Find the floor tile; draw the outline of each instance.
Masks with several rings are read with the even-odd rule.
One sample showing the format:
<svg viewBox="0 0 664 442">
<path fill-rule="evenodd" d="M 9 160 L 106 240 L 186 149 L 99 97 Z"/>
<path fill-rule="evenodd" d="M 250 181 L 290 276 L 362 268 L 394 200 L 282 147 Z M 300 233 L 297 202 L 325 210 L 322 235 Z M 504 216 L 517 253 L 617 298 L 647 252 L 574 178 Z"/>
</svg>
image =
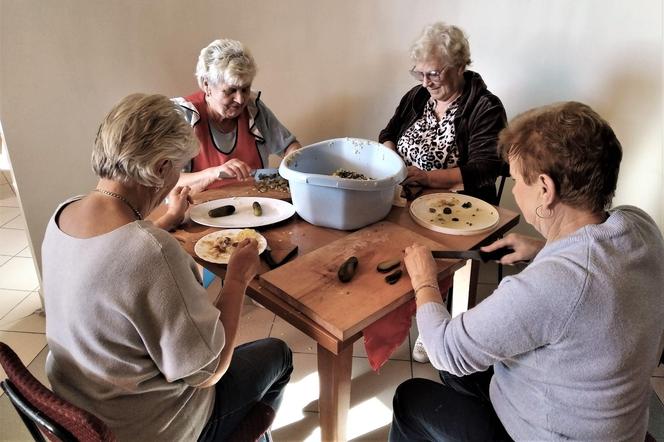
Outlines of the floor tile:
<svg viewBox="0 0 664 442">
<path fill-rule="evenodd" d="M 4 255 L 0 254 L 0 266 L 1 266 L 5 263 L 9 261 L 13 256 L 9 255 Z M 2 285 L 1 281 L 0 284 L 1 285 Z"/>
<path fill-rule="evenodd" d="M 0 389 L 0 441 L 25 442 L 33 442 L 34 440 L 20 418 L 7 396 Z"/>
<path fill-rule="evenodd" d="M 664 402 L 664 378 L 658 378 L 652 377 L 651 380 L 651 385 L 652 385 L 655 392 L 661 401 Z"/>
<path fill-rule="evenodd" d="M 656 393 L 653 392 L 650 399 L 648 431 L 657 441 L 664 441 L 664 405 L 662 399 L 657 397 Z"/>
<path fill-rule="evenodd" d="M 413 361 L 412 365 L 413 373 L 413 378 L 420 378 L 429 379 L 439 383 L 441 382 L 437 370 L 429 363 L 424 364 Z"/>
<path fill-rule="evenodd" d="M 294 353 L 303 353 L 316 354 L 317 350 L 317 346 L 316 341 L 308 336 L 279 317 L 276 317 L 270 336 L 273 337 L 278 338 L 286 342 Z"/>
<path fill-rule="evenodd" d="M 2 226 L 2 228 L 25 230 L 25 223 L 23 217 L 20 215 L 13 219 Z M 13 209 L 11 208 L 6 208 L 9 209 Z"/>
<path fill-rule="evenodd" d="M 45 333 L 45 316 L 39 312 L 42 306 L 38 292 L 33 292 L 25 299 L 0 320 L 0 331 L 15 332 Z"/>
<path fill-rule="evenodd" d="M 653 376 L 660 377 L 664 377 L 664 364 L 659 364 L 655 369 L 653 373 Z"/>
<path fill-rule="evenodd" d="M 252 305 L 244 305 L 243 308 L 237 338 L 237 344 L 249 342 L 268 337 L 273 325 L 275 314 L 266 309 Z"/>
<path fill-rule="evenodd" d="M 19 207 L 17 198 L 13 190 L 9 184 L 0 184 L 0 206 L 5 207 L 13 207 L 17 208 Z"/>
<path fill-rule="evenodd" d="M 0 267 L 0 283 L 4 289 L 22 290 L 33 291 L 38 287 L 39 283 L 32 258 L 14 257 Z"/>
<path fill-rule="evenodd" d="M 32 258 L 33 256 L 31 252 L 29 245 L 15 256 L 22 257 Z M 1 266 L 1 261 L 0 264 Z"/>
<path fill-rule="evenodd" d="M 392 397 L 397 386 L 410 377 L 410 362 L 389 360 L 381 369 L 378 375 L 370 369 L 366 358 L 354 357 L 353 361 L 351 395 L 351 406 L 348 418 L 348 439 L 353 441 L 376 440 L 386 440 L 388 430 L 392 415 Z M 294 372 L 290 382 L 285 391 L 284 400 L 275 420 L 272 433 L 275 442 L 282 441 L 320 441 L 320 430 L 317 410 L 318 402 L 318 381 L 316 356 L 312 354 L 294 354 Z"/>
<path fill-rule="evenodd" d="M 25 231 L 5 228 L 0 228 L 0 254 L 5 255 L 15 255 L 27 247 L 28 243 Z"/>
<path fill-rule="evenodd" d="M 10 346 L 19 357 L 23 363 L 27 365 L 31 363 L 35 358 L 46 346 L 46 338 L 44 334 L 32 333 L 4 332 L 0 331 L 0 340 Z M 0 367 L 0 379 L 4 379 L 6 376 L 5 372 Z"/>
<path fill-rule="evenodd" d="M 0 207 L 0 227 L 14 219 L 20 216 L 20 209 L 15 207 Z"/>
<path fill-rule="evenodd" d="M 2 319 L 12 310 L 30 295 L 29 291 L 12 290 L 0 289 L 0 322 L 2 322 Z"/>
</svg>

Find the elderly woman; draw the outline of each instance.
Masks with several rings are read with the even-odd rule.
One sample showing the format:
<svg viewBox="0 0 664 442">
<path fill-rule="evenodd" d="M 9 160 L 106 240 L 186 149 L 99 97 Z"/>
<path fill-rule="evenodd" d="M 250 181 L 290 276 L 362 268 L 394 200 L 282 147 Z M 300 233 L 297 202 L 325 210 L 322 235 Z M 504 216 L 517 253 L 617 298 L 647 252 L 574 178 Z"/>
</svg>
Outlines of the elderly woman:
<svg viewBox="0 0 664 442">
<path fill-rule="evenodd" d="M 397 151 L 408 167 L 408 176 L 403 184 L 445 189 L 456 189 L 463 188 L 465 193 L 495 204 L 496 200 L 495 182 L 503 164 L 497 152 L 498 133 L 505 127 L 506 121 L 505 111 L 499 98 L 490 92 L 479 74 L 466 69 L 471 62 L 468 40 L 460 28 L 439 22 L 425 28 L 421 35 L 411 48 L 410 55 L 414 65 L 409 73 L 421 84 L 412 88 L 401 100 L 392 119 L 379 135 L 379 142 Z M 422 342 L 418 337 L 413 350 L 413 359 L 419 362 L 427 362 L 428 358 Z"/>
<path fill-rule="evenodd" d="M 189 186 L 195 191 L 219 187 L 236 181 L 232 179 L 220 179 L 220 175 L 227 178 L 246 179 L 254 169 L 267 167 L 269 155 L 288 153 L 301 147 L 297 140 L 260 99 L 261 94 L 252 92 L 251 88 L 256 72 L 256 64 L 249 50 L 239 41 L 225 39 L 214 41 L 201 50 L 196 69 L 196 76 L 200 90 L 186 97 L 181 97 L 173 99 L 184 111 L 187 119 L 192 126 L 201 147 L 200 153 L 187 165 L 177 185 Z"/>
<path fill-rule="evenodd" d="M 119 440 L 224 440 L 252 410 L 274 413 L 280 402 L 292 368 L 290 349 L 280 340 L 266 339 L 235 347 L 239 318 L 245 289 L 257 270 L 258 261 L 257 246 L 253 239 L 241 242 L 229 261 L 226 282 L 215 302 L 211 303 L 198 278 L 195 263 L 168 233 L 144 219 L 170 192 L 168 217 L 160 224 L 178 223 L 187 207 L 188 188 L 175 187 L 181 169 L 199 150 L 195 137 L 174 104 L 164 96 L 135 94 L 119 102 L 100 125 L 92 156 L 93 169 L 100 178 L 93 192 L 66 201 L 58 208 L 48 225 L 43 245 L 43 281 L 49 350 L 46 372 L 55 391 L 69 401 L 97 415 L 108 424 Z"/>
<path fill-rule="evenodd" d="M 649 378 L 656 364 L 664 325 L 664 242 L 657 226 L 649 216 L 637 207 L 623 206 L 606 211 L 614 195 L 622 153 L 620 144 L 609 125 L 589 107 L 572 101 L 532 110 L 517 117 L 500 136 L 500 145 L 515 180 L 513 194 L 526 220 L 544 236 L 545 242 L 512 234 L 483 249 L 489 251 L 508 246 L 515 250 L 501 259 L 504 264 L 533 259 L 531 264 L 519 274 L 505 279 L 488 299 L 453 320 L 443 306 L 437 286 L 433 258 L 425 247 L 416 244 L 406 250 L 405 261 L 416 295 L 418 325 L 433 365 L 440 370 L 447 385 L 417 378 L 399 385 L 394 398 L 394 415 L 390 440 L 498 440 L 510 437 L 519 440 L 644 440 L 648 421 Z M 470 375 L 493 366 L 494 374 Z"/>
</svg>

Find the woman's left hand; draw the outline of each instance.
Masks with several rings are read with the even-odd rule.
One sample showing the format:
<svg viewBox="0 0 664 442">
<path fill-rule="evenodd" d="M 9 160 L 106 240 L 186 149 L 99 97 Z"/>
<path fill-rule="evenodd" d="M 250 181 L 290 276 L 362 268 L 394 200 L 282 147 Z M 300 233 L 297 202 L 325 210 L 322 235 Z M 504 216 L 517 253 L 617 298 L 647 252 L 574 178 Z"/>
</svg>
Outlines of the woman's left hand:
<svg viewBox="0 0 664 442">
<path fill-rule="evenodd" d="M 409 166 L 407 169 L 407 175 L 406 179 L 402 183 L 402 185 L 409 184 L 418 184 L 422 186 L 429 187 L 430 185 L 428 172 L 420 169 L 415 166 Z"/>
</svg>

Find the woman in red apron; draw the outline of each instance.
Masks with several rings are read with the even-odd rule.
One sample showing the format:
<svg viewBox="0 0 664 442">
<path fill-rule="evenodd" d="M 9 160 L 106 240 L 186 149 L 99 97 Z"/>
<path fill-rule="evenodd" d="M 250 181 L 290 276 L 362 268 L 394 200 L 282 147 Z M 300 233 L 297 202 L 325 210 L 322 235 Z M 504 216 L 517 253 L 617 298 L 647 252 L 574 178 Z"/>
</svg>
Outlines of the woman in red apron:
<svg viewBox="0 0 664 442">
<path fill-rule="evenodd" d="M 187 119 L 193 127 L 201 148 L 199 153 L 181 175 L 178 185 L 189 186 L 195 191 L 220 187 L 249 177 L 252 170 L 267 167 L 269 154 L 283 155 L 301 147 L 299 143 L 286 127 L 281 124 L 270 110 L 260 99 L 260 93 L 252 93 L 251 87 L 256 71 L 255 61 L 247 48 L 239 41 L 225 39 L 213 41 L 200 52 L 195 75 L 201 90 L 186 97 L 179 97 L 172 100 L 181 107 Z M 235 177 L 235 179 L 219 179 L 220 175 Z"/>
</svg>

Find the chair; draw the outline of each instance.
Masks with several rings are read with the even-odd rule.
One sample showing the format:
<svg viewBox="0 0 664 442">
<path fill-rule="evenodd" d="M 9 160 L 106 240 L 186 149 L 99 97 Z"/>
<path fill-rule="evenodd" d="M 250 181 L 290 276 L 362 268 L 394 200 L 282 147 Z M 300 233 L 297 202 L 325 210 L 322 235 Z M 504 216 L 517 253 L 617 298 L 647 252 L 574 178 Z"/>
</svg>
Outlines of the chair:
<svg viewBox="0 0 664 442">
<path fill-rule="evenodd" d="M 500 170 L 500 174 L 498 180 L 499 183 L 497 193 L 496 201 L 495 205 L 500 205 L 500 203 L 502 196 L 506 179 L 510 177 L 509 164 L 503 163 Z M 498 263 L 497 269 L 498 275 L 498 283 L 500 283 L 503 277 L 503 268 L 502 264 Z"/>
<path fill-rule="evenodd" d="M 72 441 L 116 441 L 115 437 L 107 426 L 98 418 L 92 414 L 66 401 L 47 388 L 32 375 L 11 348 L 4 343 L 0 341 L 0 364 L 6 373 L 8 377 L 0 383 L 2 388 L 5 392 L 34 439 L 39 442 L 45 441 L 44 434 L 49 440 Z"/>
</svg>

